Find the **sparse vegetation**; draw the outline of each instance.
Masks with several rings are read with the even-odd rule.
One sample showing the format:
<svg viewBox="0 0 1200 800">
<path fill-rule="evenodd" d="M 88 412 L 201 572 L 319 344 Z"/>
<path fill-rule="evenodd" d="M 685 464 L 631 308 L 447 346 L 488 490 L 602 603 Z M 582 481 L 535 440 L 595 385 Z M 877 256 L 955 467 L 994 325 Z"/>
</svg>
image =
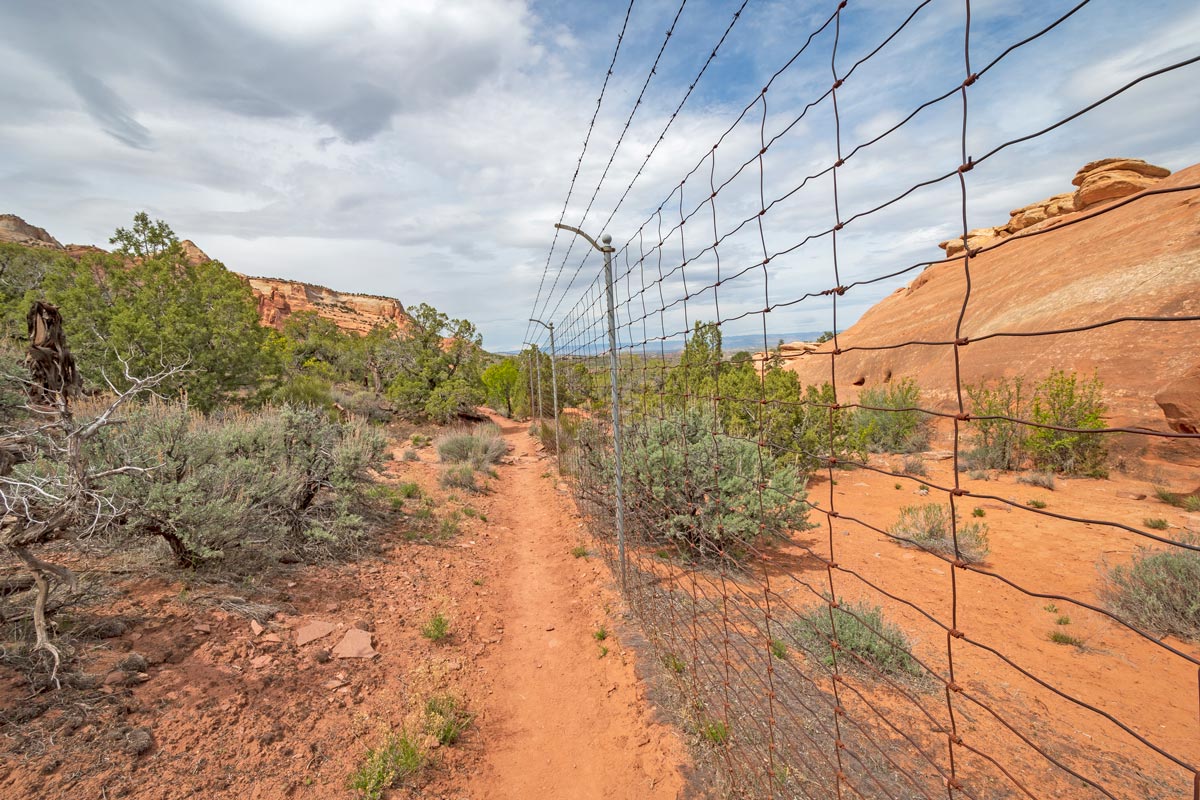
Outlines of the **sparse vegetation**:
<svg viewBox="0 0 1200 800">
<path fill-rule="evenodd" d="M 1033 472 L 1031 473 L 1025 473 L 1017 476 L 1016 481 L 1021 484 L 1029 485 L 1053 491 L 1056 485 L 1055 477 L 1053 473 L 1045 472 Z"/>
<path fill-rule="evenodd" d="M 1141 549 L 1129 563 L 1109 569 L 1101 586 L 1101 594 L 1111 611 L 1134 624 L 1161 634 L 1167 634 L 1200 641 L 1200 552 L 1188 548 L 1173 547 L 1159 550 Z M 1200 537 L 1189 535 L 1180 541 L 1188 546 L 1200 546 Z"/>
<path fill-rule="evenodd" d="M 469 464 L 452 464 L 443 468 L 439 480 L 441 486 L 445 488 L 457 488 L 473 492 L 480 492 L 481 488 L 476 479 L 476 473 Z"/>
<path fill-rule="evenodd" d="M 423 495 L 420 486 L 414 482 L 407 482 L 397 485 L 396 490 L 403 499 L 414 499 L 419 498 Z"/>
<path fill-rule="evenodd" d="M 1181 508 L 1189 512 L 1195 512 L 1200 511 L 1200 495 L 1188 495 L 1172 492 L 1163 487 L 1155 487 L 1155 493 L 1157 498 L 1163 502 L 1176 507 Z"/>
<path fill-rule="evenodd" d="M 1167 520 L 1162 518 L 1147 518 L 1143 520 L 1145 527 L 1156 530 L 1164 530 L 1168 529 L 1169 525 Z"/>
<path fill-rule="evenodd" d="M 417 462 L 421 460 L 416 450 L 410 448 L 403 451 L 402 460 L 406 462 Z"/>
<path fill-rule="evenodd" d="M 719 746 L 725 744 L 729 738 L 729 729 L 727 724 L 723 721 L 715 719 L 706 719 L 700 723 L 699 732 L 702 738 L 711 744 Z"/>
<path fill-rule="evenodd" d="M 426 729 L 442 746 L 449 746 L 457 743 L 463 734 L 470 726 L 475 716 L 464 709 L 460 700 L 452 695 L 440 694 L 429 698 L 426 703 Z"/>
<path fill-rule="evenodd" d="M 986 516 L 986 510 L 980 507 L 975 507 L 972 511 L 972 516 L 977 518 L 981 518 Z"/>
<path fill-rule="evenodd" d="M 949 506 L 935 503 L 902 507 L 898 521 L 891 528 L 892 533 L 909 541 L 912 545 L 951 557 L 955 557 L 955 533 L 951 526 Z M 989 550 L 987 525 L 983 523 L 970 523 L 960 522 L 955 526 L 957 533 L 957 553 L 966 562 L 980 562 L 987 557 Z"/>
<path fill-rule="evenodd" d="M 350 778 L 349 787 L 361 800 L 381 800 L 386 791 L 401 784 L 407 779 L 420 772 L 427 762 L 427 757 L 414 738 L 402 731 L 388 733 L 382 744 L 376 749 L 368 749 L 361 764 Z"/>
<path fill-rule="evenodd" d="M 682 674 L 686 669 L 686 665 L 674 653 L 666 653 L 663 657 L 663 664 L 668 670 L 676 674 Z"/>
<path fill-rule="evenodd" d="M 572 556 L 576 558 L 584 558 L 589 555 L 589 551 L 587 547 L 583 545 L 577 545 L 570 551 Z"/>
<path fill-rule="evenodd" d="M 799 637 L 823 646 L 819 651 L 824 653 L 822 659 L 828 666 L 833 664 L 833 655 L 828 645 L 835 640 L 840 647 L 871 663 L 881 672 L 920 675 L 919 666 L 910 653 L 910 644 L 900 627 L 884 619 L 881 607 L 860 603 L 840 602 L 832 609 L 825 605 L 813 606 L 793 627 L 793 632 Z"/>
<path fill-rule="evenodd" d="M 908 475 L 924 477 L 928 475 L 924 459 L 919 456 L 907 456 L 903 462 L 903 472 Z"/>
<path fill-rule="evenodd" d="M 1047 507 L 1047 503 L 1039 499 L 1033 498 L 1026 501 L 1026 505 L 1031 508 L 1038 509 L 1043 509 Z"/>
<path fill-rule="evenodd" d="M 485 423 L 471 430 L 446 434 L 437 440 L 436 447 L 441 461 L 448 464 L 469 464 L 473 469 L 480 470 L 497 462 L 507 451 L 507 445 L 496 426 L 490 423 Z"/>
<path fill-rule="evenodd" d="M 437 612 L 430 619 L 421 629 L 421 635 L 433 642 L 438 643 L 446 640 L 450 633 L 449 621 L 441 612 Z"/>
<path fill-rule="evenodd" d="M 606 640 L 609 634 L 605 626 L 601 625 L 592 634 L 594 639 L 599 642 Z"/>
<path fill-rule="evenodd" d="M 1061 630 L 1055 630 L 1049 633 L 1049 639 L 1057 644 L 1070 645 L 1081 648 L 1084 646 L 1084 641 Z"/>
<path fill-rule="evenodd" d="M 1071 620 L 1069 616 L 1065 615 L 1060 615 L 1056 620 L 1056 625 L 1069 625 Z"/>
<path fill-rule="evenodd" d="M 770 643 L 770 649 L 774 658 L 781 660 L 786 660 L 789 656 L 789 651 L 786 643 L 779 639 L 772 639 Z"/>
</svg>

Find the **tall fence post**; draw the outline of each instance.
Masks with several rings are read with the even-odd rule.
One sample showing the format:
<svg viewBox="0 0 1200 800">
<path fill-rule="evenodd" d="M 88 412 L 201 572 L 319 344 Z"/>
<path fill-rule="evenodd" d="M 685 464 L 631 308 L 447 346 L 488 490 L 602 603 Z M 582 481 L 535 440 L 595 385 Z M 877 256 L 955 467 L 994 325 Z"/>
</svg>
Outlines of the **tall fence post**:
<svg viewBox="0 0 1200 800">
<path fill-rule="evenodd" d="M 532 344 L 529 349 L 529 361 L 528 365 L 529 383 L 529 393 L 528 400 L 529 404 L 530 420 L 532 421 L 534 417 L 534 369 L 533 362 L 534 352 Z"/>
<path fill-rule="evenodd" d="M 555 426 L 555 456 L 561 470 L 560 431 L 558 398 L 557 391 L 555 330 L 553 322 L 547 323 L 531 317 L 529 321 L 544 326 L 549 332 L 551 351 L 551 362 L 553 414 Z"/>
<path fill-rule="evenodd" d="M 611 255 L 614 249 L 611 245 L 612 237 L 605 233 L 602 237 L 607 303 L 607 320 L 610 362 L 610 376 L 612 400 L 612 418 L 615 465 L 616 522 L 618 538 L 618 553 L 620 568 L 622 589 L 626 590 L 626 565 L 623 496 L 623 478 L 622 435 L 618 381 L 619 375 L 619 362 L 617 349 L 615 307 L 611 260 Z"/>
<path fill-rule="evenodd" d="M 610 361 L 610 377 L 612 400 L 612 416 L 615 468 L 615 511 L 620 569 L 621 586 L 623 591 L 627 588 L 623 494 L 623 475 L 622 440 L 618 382 L 619 363 L 617 350 L 615 306 L 611 262 L 611 254 L 616 250 L 611 246 L 612 236 L 605 233 L 601 238 L 603 245 L 599 244 L 580 229 L 560 223 L 555 223 L 556 228 L 570 231 L 582 237 L 603 254 L 607 302 L 607 321 Z"/>
<path fill-rule="evenodd" d="M 537 378 L 537 395 L 538 421 L 539 425 L 544 418 L 543 395 L 543 383 L 541 369 L 541 353 L 540 348 L 537 348 L 536 355 L 537 364 L 536 368 Z"/>
</svg>

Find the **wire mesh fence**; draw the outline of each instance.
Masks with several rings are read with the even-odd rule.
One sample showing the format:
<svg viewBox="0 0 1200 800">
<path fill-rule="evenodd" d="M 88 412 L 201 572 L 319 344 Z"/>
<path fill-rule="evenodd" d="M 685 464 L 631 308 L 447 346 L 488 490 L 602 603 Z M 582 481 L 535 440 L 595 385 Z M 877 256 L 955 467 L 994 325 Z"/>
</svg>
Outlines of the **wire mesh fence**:
<svg viewBox="0 0 1200 800">
<path fill-rule="evenodd" d="M 1116 327 L 1176 349 L 1149 351 L 1143 369 L 1175 375 L 1200 327 L 1200 305 L 1185 298 L 1167 308 L 1053 306 L 1040 325 L 998 314 L 1016 291 L 1003 273 L 1018 258 L 1025 269 L 1052 275 L 1077 231 L 1118 233 L 1155 209 L 1197 197 L 1200 173 L 1189 171 L 1140 192 L 1001 239 L 972 230 L 973 184 L 1008 174 L 1008 152 L 1050 136 L 1148 82 L 1196 73 L 1194 54 L 1117 77 L 1047 123 L 1030 127 L 969 114 L 976 91 L 1026 50 L 1087 25 L 1088 1 L 1064 7 L 1032 30 L 991 37 L 974 57 L 971 2 L 927 1 L 885 15 L 895 22 L 874 37 L 853 27 L 852 3 L 836 3 L 630 237 L 610 247 L 595 242 L 572 273 L 567 250 L 552 280 L 549 257 L 533 316 L 556 323 L 557 391 L 562 399 L 559 463 L 659 662 L 677 686 L 682 717 L 724 780 L 720 793 L 740 797 L 819 798 L 1200 797 L 1200 541 L 1190 516 L 1181 525 L 1144 517 L 1144 506 L 1114 501 L 1104 476 L 1161 445 L 1196 459 L 1200 438 L 1194 431 L 1111 423 L 1105 386 L 1075 355 L 1099 344 L 1086 337 Z M 934 25 L 961 55 L 957 73 L 930 72 L 928 93 L 903 112 L 872 115 L 889 85 L 873 64 L 910 64 L 905 39 L 921 25 Z M 960 221 L 948 258 L 900 264 L 871 225 L 903 221 L 917 204 Z M 939 293 L 914 323 L 847 337 L 838 316 L 863 310 L 854 299 L 906 280 L 908 294 L 936 280 Z M 791 346 L 773 340 L 772 315 L 800 307 L 828 321 L 825 341 Z M 742 3 L 668 122 L 669 127 L 748 5 Z M 1032 338 L 1042 346 L 1036 363 L 1005 362 L 1016 342 Z M 1176 580 L 1153 600 L 1137 577 L 1150 572 Z M 1200 496 L 1164 490 L 1159 499 L 1195 511 Z M 1200 266 L 1194 250 L 1171 269 L 1195 282 Z M 942 134 L 935 142 L 909 136 L 917 122 Z M 745 343 L 752 332 L 757 345 L 731 354 L 726 338 Z"/>
</svg>

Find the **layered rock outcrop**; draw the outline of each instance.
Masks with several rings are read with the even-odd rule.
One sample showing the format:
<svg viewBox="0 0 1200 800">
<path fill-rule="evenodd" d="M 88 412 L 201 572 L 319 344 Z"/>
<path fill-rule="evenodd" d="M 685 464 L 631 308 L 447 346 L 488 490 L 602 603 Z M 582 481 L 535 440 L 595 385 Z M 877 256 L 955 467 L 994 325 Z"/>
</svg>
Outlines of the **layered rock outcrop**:
<svg viewBox="0 0 1200 800">
<path fill-rule="evenodd" d="M 313 311 L 323 318 L 330 320 L 343 330 L 364 335 L 375 327 L 394 325 L 401 331 L 406 330 L 411 323 L 411 319 L 398 299 L 386 297 L 338 292 L 322 286 L 278 279 L 246 277 L 259 303 L 260 323 L 279 330 L 290 315 L 303 311 Z"/>
<path fill-rule="evenodd" d="M 1046 199 L 1011 211 L 1009 221 L 1006 225 L 968 230 L 966 246 L 973 250 L 985 248 L 1005 238 L 1026 231 L 1040 230 L 1058 223 L 1062 218 L 1148 189 L 1170 175 L 1170 170 L 1148 163 L 1141 159 L 1119 158 L 1107 158 L 1087 163 L 1078 170 L 1072 181 L 1076 191 L 1058 194 Z M 961 254 L 964 248 L 962 236 L 938 243 L 949 258 Z"/>
</svg>

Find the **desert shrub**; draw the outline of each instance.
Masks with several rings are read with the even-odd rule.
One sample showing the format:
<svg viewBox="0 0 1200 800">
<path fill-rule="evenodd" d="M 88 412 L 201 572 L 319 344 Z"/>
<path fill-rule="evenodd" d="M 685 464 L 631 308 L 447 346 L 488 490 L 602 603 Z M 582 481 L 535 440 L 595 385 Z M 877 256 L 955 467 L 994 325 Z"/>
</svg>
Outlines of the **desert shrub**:
<svg viewBox="0 0 1200 800">
<path fill-rule="evenodd" d="M 922 450 L 928 445 L 929 437 L 927 419 L 923 413 L 915 409 L 920 407 L 920 388 L 910 377 L 901 381 L 862 391 L 859 401 L 860 405 L 875 407 L 870 409 L 860 407 L 855 414 L 854 423 L 860 429 L 863 440 L 870 451 L 878 453 L 909 453 Z"/>
<path fill-rule="evenodd" d="M 440 476 L 440 485 L 444 488 L 456 488 L 476 492 L 480 491 L 480 486 L 477 482 L 475 472 L 469 464 L 453 464 L 445 467 Z"/>
<path fill-rule="evenodd" d="M 1145 518 L 1143 522 L 1146 527 L 1157 530 L 1165 530 L 1169 527 L 1168 520 L 1161 518 Z"/>
<path fill-rule="evenodd" d="M 836 640 L 840 647 L 871 663 L 881 672 L 920 675 L 920 667 L 910 653 L 911 645 L 901 629 L 883 617 L 882 608 L 864 603 L 848 603 L 840 600 L 838 606 L 831 610 L 825 605 L 817 606 L 805 613 L 801 619 L 792 626 L 793 633 L 799 638 L 813 644 L 816 651 L 821 653 L 822 661 L 828 665 L 833 664 L 833 654 L 829 644 L 830 640 Z"/>
<path fill-rule="evenodd" d="M 1097 377 L 1081 381 L 1074 373 L 1055 371 L 1038 386 L 1030 407 L 1031 420 L 1036 423 L 1088 430 L 1103 428 L 1106 407 L 1101 398 L 1102 385 Z M 1108 476 L 1105 464 L 1107 452 L 1101 433 L 1069 432 L 1036 427 L 1028 435 L 1026 445 L 1034 466 L 1042 470 L 1099 477 Z"/>
<path fill-rule="evenodd" d="M 904 474 L 918 476 L 927 476 L 927 471 L 924 459 L 918 456 L 906 456 L 903 462 L 903 470 Z"/>
<path fill-rule="evenodd" d="M 954 536 L 952 532 L 949 506 L 931 503 L 922 505 L 903 507 L 896 523 L 891 527 L 891 532 L 910 541 L 913 545 L 951 557 L 955 556 Z M 987 557 L 989 550 L 986 524 L 959 522 L 957 526 L 958 553 L 965 562 L 979 562 Z"/>
<path fill-rule="evenodd" d="M 447 434 L 438 439 L 436 445 L 439 457 L 443 462 L 451 464 L 468 463 L 475 469 L 481 469 L 498 461 L 507 451 L 507 444 L 502 437 L 498 427 L 490 423 L 485 423 L 469 431 L 463 431 Z"/>
<path fill-rule="evenodd" d="M 1019 475 L 1016 479 L 1018 483 L 1034 486 L 1052 491 L 1055 489 L 1055 477 L 1053 473 L 1045 472 L 1034 472 Z"/>
<path fill-rule="evenodd" d="M 444 641 L 450 634 L 449 620 L 441 612 L 437 612 L 430 619 L 421 629 L 422 636 L 435 643 Z"/>
<path fill-rule="evenodd" d="M 349 787 L 361 800 L 380 800 L 384 793 L 420 771 L 427 764 L 427 757 L 415 738 L 402 731 L 389 733 L 378 749 L 368 749 L 361 763 L 350 778 Z"/>
<path fill-rule="evenodd" d="M 308 374 L 297 374 L 278 386 L 271 392 L 270 397 L 273 402 L 282 405 L 332 410 L 334 403 L 330 382 L 320 376 Z"/>
<path fill-rule="evenodd" d="M 435 695 L 426 701 L 426 728 L 429 734 L 435 737 L 440 745 L 455 745 L 474 720 L 474 715 L 466 711 L 459 700 L 451 695 Z"/>
<path fill-rule="evenodd" d="M 394 415 L 392 405 L 380 395 L 372 391 L 360 389 L 350 390 L 335 386 L 331 392 L 333 402 L 347 412 L 353 415 L 375 423 L 387 423 Z"/>
<path fill-rule="evenodd" d="M 1172 492 L 1164 487 L 1155 487 L 1155 493 L 1158 499 L 1170 505 L 1192 512 L 1200 511 L 1200 494 L 1184 494 Z"/>
<path fill-rule="evenodd" d="M 1168 550 L 1140 549 L 1129 564 L 1116 566 L 1109 570 L 1101 586 L 1101 594 L 1110 610 L 1133 624 L 1156 632 L 1200 641 L 1200 552 L 1182 548 L 1173 548 Z M 1188 536 L 1181 541 L 1190 545 L 1200 545 L 1200 537 Z"/>
<path fill-rule="evenodd" d="M 114 493 L 120 505 L 109 531 L 164 537 L 180 563 L 191 566 L 230 554 L 231 550 L 245 546 L 251 535 L 263 551 L 329 552 L 355 544 L 366 527 L 356 509 L 366 501 L 362 490 L 370 481 L 368 471 L 381 461 L 385 443 L 383 436 L 362 422 L 336 423 L 320 410 L 288 407 L 262 409 L 255 412 L 229 410 L 206 416 L 178 404 L 156 403 L 130 409 L 122 424 L 105 430 L 92 457 L 95 462 L 115 466 L 131 463 L 146 470 L 113 475 Z"/>
<path fill-rule="evenodd" d="M 966 440 L 970 448 L 966 454 L 966 462 L 971 469 L 989 469 L 1012 470 L 1019 468 L 1024 457 L 1024 432 L 1021 426 L 1006 419 L 981 419 L 977 417 L 1009 417 L 1013 419 L 1024 419 L 1028 403 L 1022 377 L 1012 379 L 1004 378 L 991 385 L 982 384 L 966 387 L 971 409 L 971 432 Z"/>
<path fill-rule="evenodd" d="M 417 462 L 421 460 L 417 452 L 413 449 L 409 448 L 410 449 L 405 449 L 402 455 L 402 460 L 406 462 Z"/>
<path fill-rule="evenodd" d="M 690 409 L 659 419 L 644 420 L 628 426 L 624 438 L 625 512 L 628 531 L 653 543 L 674 545 L 693 555 L 740 559 L 755 540 L 783 537 L 788 530 L 808 528 L 804 504 L 804 484 L 795 467 L 777 460 L 755 443 L 722 434 L 711 415 Z M 605 444 L 607 437 L 593 426 L 580 443 L 582 480 L 580 486 L 584 496 L 610 517 L 614 513 L 612 456 Z"/>
</svg>

